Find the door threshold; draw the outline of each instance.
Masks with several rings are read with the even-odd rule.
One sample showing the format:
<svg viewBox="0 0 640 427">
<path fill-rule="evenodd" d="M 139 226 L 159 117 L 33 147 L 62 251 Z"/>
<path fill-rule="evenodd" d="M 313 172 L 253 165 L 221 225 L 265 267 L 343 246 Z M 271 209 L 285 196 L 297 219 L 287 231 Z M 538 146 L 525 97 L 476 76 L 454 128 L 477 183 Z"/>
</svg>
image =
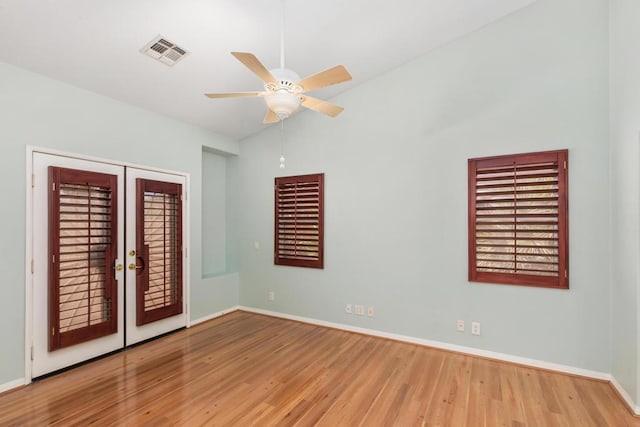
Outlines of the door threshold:
<svg viewBox="0 0 640 427">
<path fill-rule="evenodd" d="M 32 378 L 32 383 L 34 383 L 63 373 L 97 361 L 136 347 L 178 332 L 187 328 L 186 326 L 162 334 L 127 346 L 92 358 L 42 375 L 37 377 Z"/>
</svg>

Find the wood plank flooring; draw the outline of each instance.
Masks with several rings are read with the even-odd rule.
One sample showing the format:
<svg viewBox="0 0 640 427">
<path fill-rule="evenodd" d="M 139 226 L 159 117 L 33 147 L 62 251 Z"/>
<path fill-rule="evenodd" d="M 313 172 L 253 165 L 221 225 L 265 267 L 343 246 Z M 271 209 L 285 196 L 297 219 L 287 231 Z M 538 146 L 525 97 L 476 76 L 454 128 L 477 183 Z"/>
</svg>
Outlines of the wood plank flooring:
<svg viewBox="0 0 640 427">
<path fill-rule="evenodd" d="M 163 425 L 278 426 L 573 426 L 640 426 L 640 419 L 633 417 L 608 383 L 554 373 L 377 338 L 243 312 L 235 312 L 228 315 L 0 395 L 0 425 L 104 425 L 159 426 Z"/>
</svg>

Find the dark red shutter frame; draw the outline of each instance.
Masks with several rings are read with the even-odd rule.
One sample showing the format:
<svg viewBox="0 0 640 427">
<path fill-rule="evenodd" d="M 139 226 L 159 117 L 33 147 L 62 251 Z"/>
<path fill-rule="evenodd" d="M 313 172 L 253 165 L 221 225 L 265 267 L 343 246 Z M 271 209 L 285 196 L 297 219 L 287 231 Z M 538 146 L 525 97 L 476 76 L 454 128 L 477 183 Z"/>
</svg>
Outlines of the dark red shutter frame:
<svg viewBox="0 0 640 427">
<path fill-rule="evenodd" d="M 179 314 L 183 312 L 182 278 L 183 274 L 182 221 L 182 185 L 178 184 L 138 178 L 136 182 L 136 272 L 136 325 L 140 326 Z M 154 237 L 162 234 L 162 238 Z"/>
<path fill-rule="evenodd" d="M 274 264 L 282 265 L 323 269 L 324 265 L 324 208 L 323 204 L 324 192 L 324 174 L 305 175 L 275 178 L 274 203 Z"/>
<path fill-rule="evenodd" d="M 49 172 L 49 351 L 56 350 L 117 332 L 117 284 L 113 270 L 113 263 L 117 256 L 117 177 L 113 175 L 51 166 Z"/>
<path fill-rule="evenodd" d="M 569 288 L 568 243 L 568 150 L 542 152 L 472 159 L 468 160 L 468 219 L 469 281 L 533 286 L 565 289 Z"/>
</svg>

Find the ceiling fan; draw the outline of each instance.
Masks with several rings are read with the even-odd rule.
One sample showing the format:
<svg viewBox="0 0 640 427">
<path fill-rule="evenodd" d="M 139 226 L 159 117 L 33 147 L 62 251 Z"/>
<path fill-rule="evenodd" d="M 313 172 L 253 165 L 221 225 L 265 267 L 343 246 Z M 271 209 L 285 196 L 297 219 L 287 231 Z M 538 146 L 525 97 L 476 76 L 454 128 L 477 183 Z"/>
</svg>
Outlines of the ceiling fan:
<svg viewBox="0 0 640 427">
<path fill-rule="evenodd" d="M 264 82 L 264 91 L 225 93 L 209 93 L 204 95 L 210 98 L 261 97 L 265 99 L 268 109 L 263 121 L 266 124 L 282 121 L 291 116 L 301 106 L 334 117 L 343 112 L 343 107 L 306 95 L 306 92 L 351 80 L 351 76 L 344 66 L 338 65 L 334 67 L 302 79 L 293 71 L 285 67 L 284 42 L 284 11 L 283 13 L 280 42 L 281 46 L 280 68 L 269 70 L 251 53 L 243 52 L 230 52 L 233 56 L 241 62 L 251 71 Z"/>
</svg>

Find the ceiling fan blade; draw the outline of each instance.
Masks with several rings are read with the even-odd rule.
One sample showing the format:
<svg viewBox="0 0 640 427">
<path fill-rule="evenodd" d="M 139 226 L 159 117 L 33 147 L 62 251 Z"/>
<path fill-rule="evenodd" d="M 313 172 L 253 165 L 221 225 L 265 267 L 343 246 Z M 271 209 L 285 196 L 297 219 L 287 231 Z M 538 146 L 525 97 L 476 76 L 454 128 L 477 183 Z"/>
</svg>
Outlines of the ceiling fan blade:
<svg viewBox="0 0 640 427">
<path fill-rule="evenodd" d="M 280 121 L 279 117 L 270 109 L 267 109 L 267 112 L 262 123 L 267 124 L 275 123 Z"/>
<path fill-rule="evenodd" d="M 339 65 L 308 77 L 298 82 L 297 84 L 303 87 L 303 92 L 307 92 L 316 89 L 344 82 L 352 79 L 352 77 L 343 65 Z"/>
<path fill-rule="evenodd" d="M 275 84 L 278 82 L 275 78 L 254 55 L 250 53 L 242 52 L 230 52 L 235 57 L 241 62 L 262 80 L 267 83 L 271 83 Z"/>
<path fill-rule="evenodd" d="M 264 95 L 264 92 L 238 92 L 234 93 L 209 93 L 204 95 L 210 98 L 227 98 L 250 97 L 259 97 Z"/>
<path fill-rule="evenodd" d="M 344 109 L 344 108 L 337 105 L 333 104 L 327 102 L 316 98 L 305 96 L 303 101 L 301 105 L 307 108 L 327 115 L 331 117 L 334 117 L 341 113 Z"/>
</svg>

